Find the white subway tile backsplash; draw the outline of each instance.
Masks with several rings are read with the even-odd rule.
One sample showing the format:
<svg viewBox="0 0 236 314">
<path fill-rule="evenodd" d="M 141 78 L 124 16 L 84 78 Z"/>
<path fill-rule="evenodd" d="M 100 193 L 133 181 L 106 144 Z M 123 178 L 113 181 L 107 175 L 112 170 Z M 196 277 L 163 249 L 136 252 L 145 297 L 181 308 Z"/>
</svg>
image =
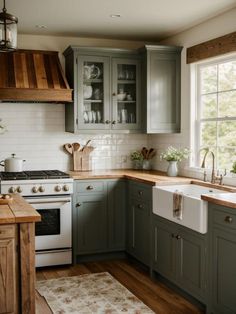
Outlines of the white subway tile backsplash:
<svg viewBox="0 0 236 314">
<path fill-rule="evenodd" d="M 147 135 L 139 134 L 84 134 L 75 135 L 64 131 L 65 127 L 64 118 L 66 105 L 62 104 L 28 103 L 0 103 L 0 117 L 6 126 L 8 131 L 4 134 L 0 135 L 0 160 L 7 158 L 13 153 L 26 160 L 24 167 L 25 170 L 47 169 L 57 169 L 66 171 L 72 169 L 72 161 L 70 155 L 64 152 L 63 145 L 64 143 L 80 142 L 83 146 L 90 138 L 95 149 L 91 155 L 93 169 L 110 169 L 131 167 L 131 163 L 129 156 L 132 151 L 147 146 Z"/>
</svg>

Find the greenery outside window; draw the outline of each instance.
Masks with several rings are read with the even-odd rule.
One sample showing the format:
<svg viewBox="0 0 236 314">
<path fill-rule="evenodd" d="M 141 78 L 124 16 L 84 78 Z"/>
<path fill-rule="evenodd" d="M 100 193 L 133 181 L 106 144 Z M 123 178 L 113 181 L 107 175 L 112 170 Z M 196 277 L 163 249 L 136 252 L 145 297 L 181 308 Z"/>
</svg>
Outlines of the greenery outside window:
<svg viewBox="0 0 236 314">
<path fill-rule="evenodd" d="M 195 137 L 196 160 L 194 161 L 195 166 L 199 166 L 202 160 L 204 153 L 204 148 L 208 148 L 215 153 L 216 161 L 216 168 L 230 170 L 234 161 L 236 160 L 236 55 L 229 58 L 219 58 L 216 60 L 209 62 L 203 62 L 195 65 L 195 71 L 196 75 L 195 80 L 195 100 L 196 104 Z M 211 169 L 212 161 L 209 154 L 206 165 Z"/>
</svg>

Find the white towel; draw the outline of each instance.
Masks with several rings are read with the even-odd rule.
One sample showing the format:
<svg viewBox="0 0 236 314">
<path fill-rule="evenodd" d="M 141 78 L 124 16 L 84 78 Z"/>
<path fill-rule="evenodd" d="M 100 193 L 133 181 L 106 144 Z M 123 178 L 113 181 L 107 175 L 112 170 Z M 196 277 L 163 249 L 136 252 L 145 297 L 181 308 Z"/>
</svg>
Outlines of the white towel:
<svg viewBox="0 0 236 314">
<path fill-rule="evenodd" d="M 173 217 L 175 217 L 180 220 L 182 220 L 183 216 L 183 194 L 182 192 L 178 192 L 178 190 L 176 190 L 173 195 Z"/>
</svg>

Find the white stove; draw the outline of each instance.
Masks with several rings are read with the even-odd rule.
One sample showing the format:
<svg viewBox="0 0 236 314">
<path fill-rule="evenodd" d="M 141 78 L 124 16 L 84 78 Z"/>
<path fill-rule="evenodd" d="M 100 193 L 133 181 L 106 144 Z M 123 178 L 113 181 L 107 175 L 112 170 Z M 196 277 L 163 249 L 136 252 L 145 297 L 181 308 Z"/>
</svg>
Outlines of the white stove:
<svg viewBox="0 0 236 314">
<path fill-rule="evenodd" d="M 1 193 L 17 193 L 23 196 L 39 213 L 41 215 L 42 221 L 36 223 L 35 228 L 36 267 L 68 264 L 72 264 L 72 203 L 71 198 L 73 191 L 73 179 L 69 178 L 69 175 L 63 172 L 56 170 L 45 170 L 43 171 L 7 172 L 0 172 L 1 186 Z"/>
</svg>

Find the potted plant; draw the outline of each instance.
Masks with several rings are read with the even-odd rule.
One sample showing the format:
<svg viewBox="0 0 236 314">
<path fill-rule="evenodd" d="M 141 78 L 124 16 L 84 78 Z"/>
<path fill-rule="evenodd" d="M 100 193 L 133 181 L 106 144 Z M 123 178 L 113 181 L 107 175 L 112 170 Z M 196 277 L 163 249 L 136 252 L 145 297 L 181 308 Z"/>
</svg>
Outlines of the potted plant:
<svg viewBox="0 0 236 314">
<path fill-rule="evenodd" d="M 232 169 L 229 171 L 234 175 L 232 176 L 236 176 L 236 161 L 234 161 L 232 165 Z"/>
<path fill-rule="evenodd" d="M 160 158 L 161 160 L 165 160 L 169 162 L 167 173 L 168 176 L 177 176 L 178 174 L 178 170 L 177 163 L 184 159 L 188 158 L 189 154 L 190 154 L 190 150 L 186 148 L 182 149 L 178 149 L 172 146 L 169 146 L 165 152 L 161 153 Z"/>
<path fill-rule="evenodd" d="M 140 169 L 142 168 L 143 156 L 141 152 L 139 151 L 135 151 L 131 153 L 130 158 L 132 160 L 133 164 L 133 168 L 136 169 Z"/>
</svg>

